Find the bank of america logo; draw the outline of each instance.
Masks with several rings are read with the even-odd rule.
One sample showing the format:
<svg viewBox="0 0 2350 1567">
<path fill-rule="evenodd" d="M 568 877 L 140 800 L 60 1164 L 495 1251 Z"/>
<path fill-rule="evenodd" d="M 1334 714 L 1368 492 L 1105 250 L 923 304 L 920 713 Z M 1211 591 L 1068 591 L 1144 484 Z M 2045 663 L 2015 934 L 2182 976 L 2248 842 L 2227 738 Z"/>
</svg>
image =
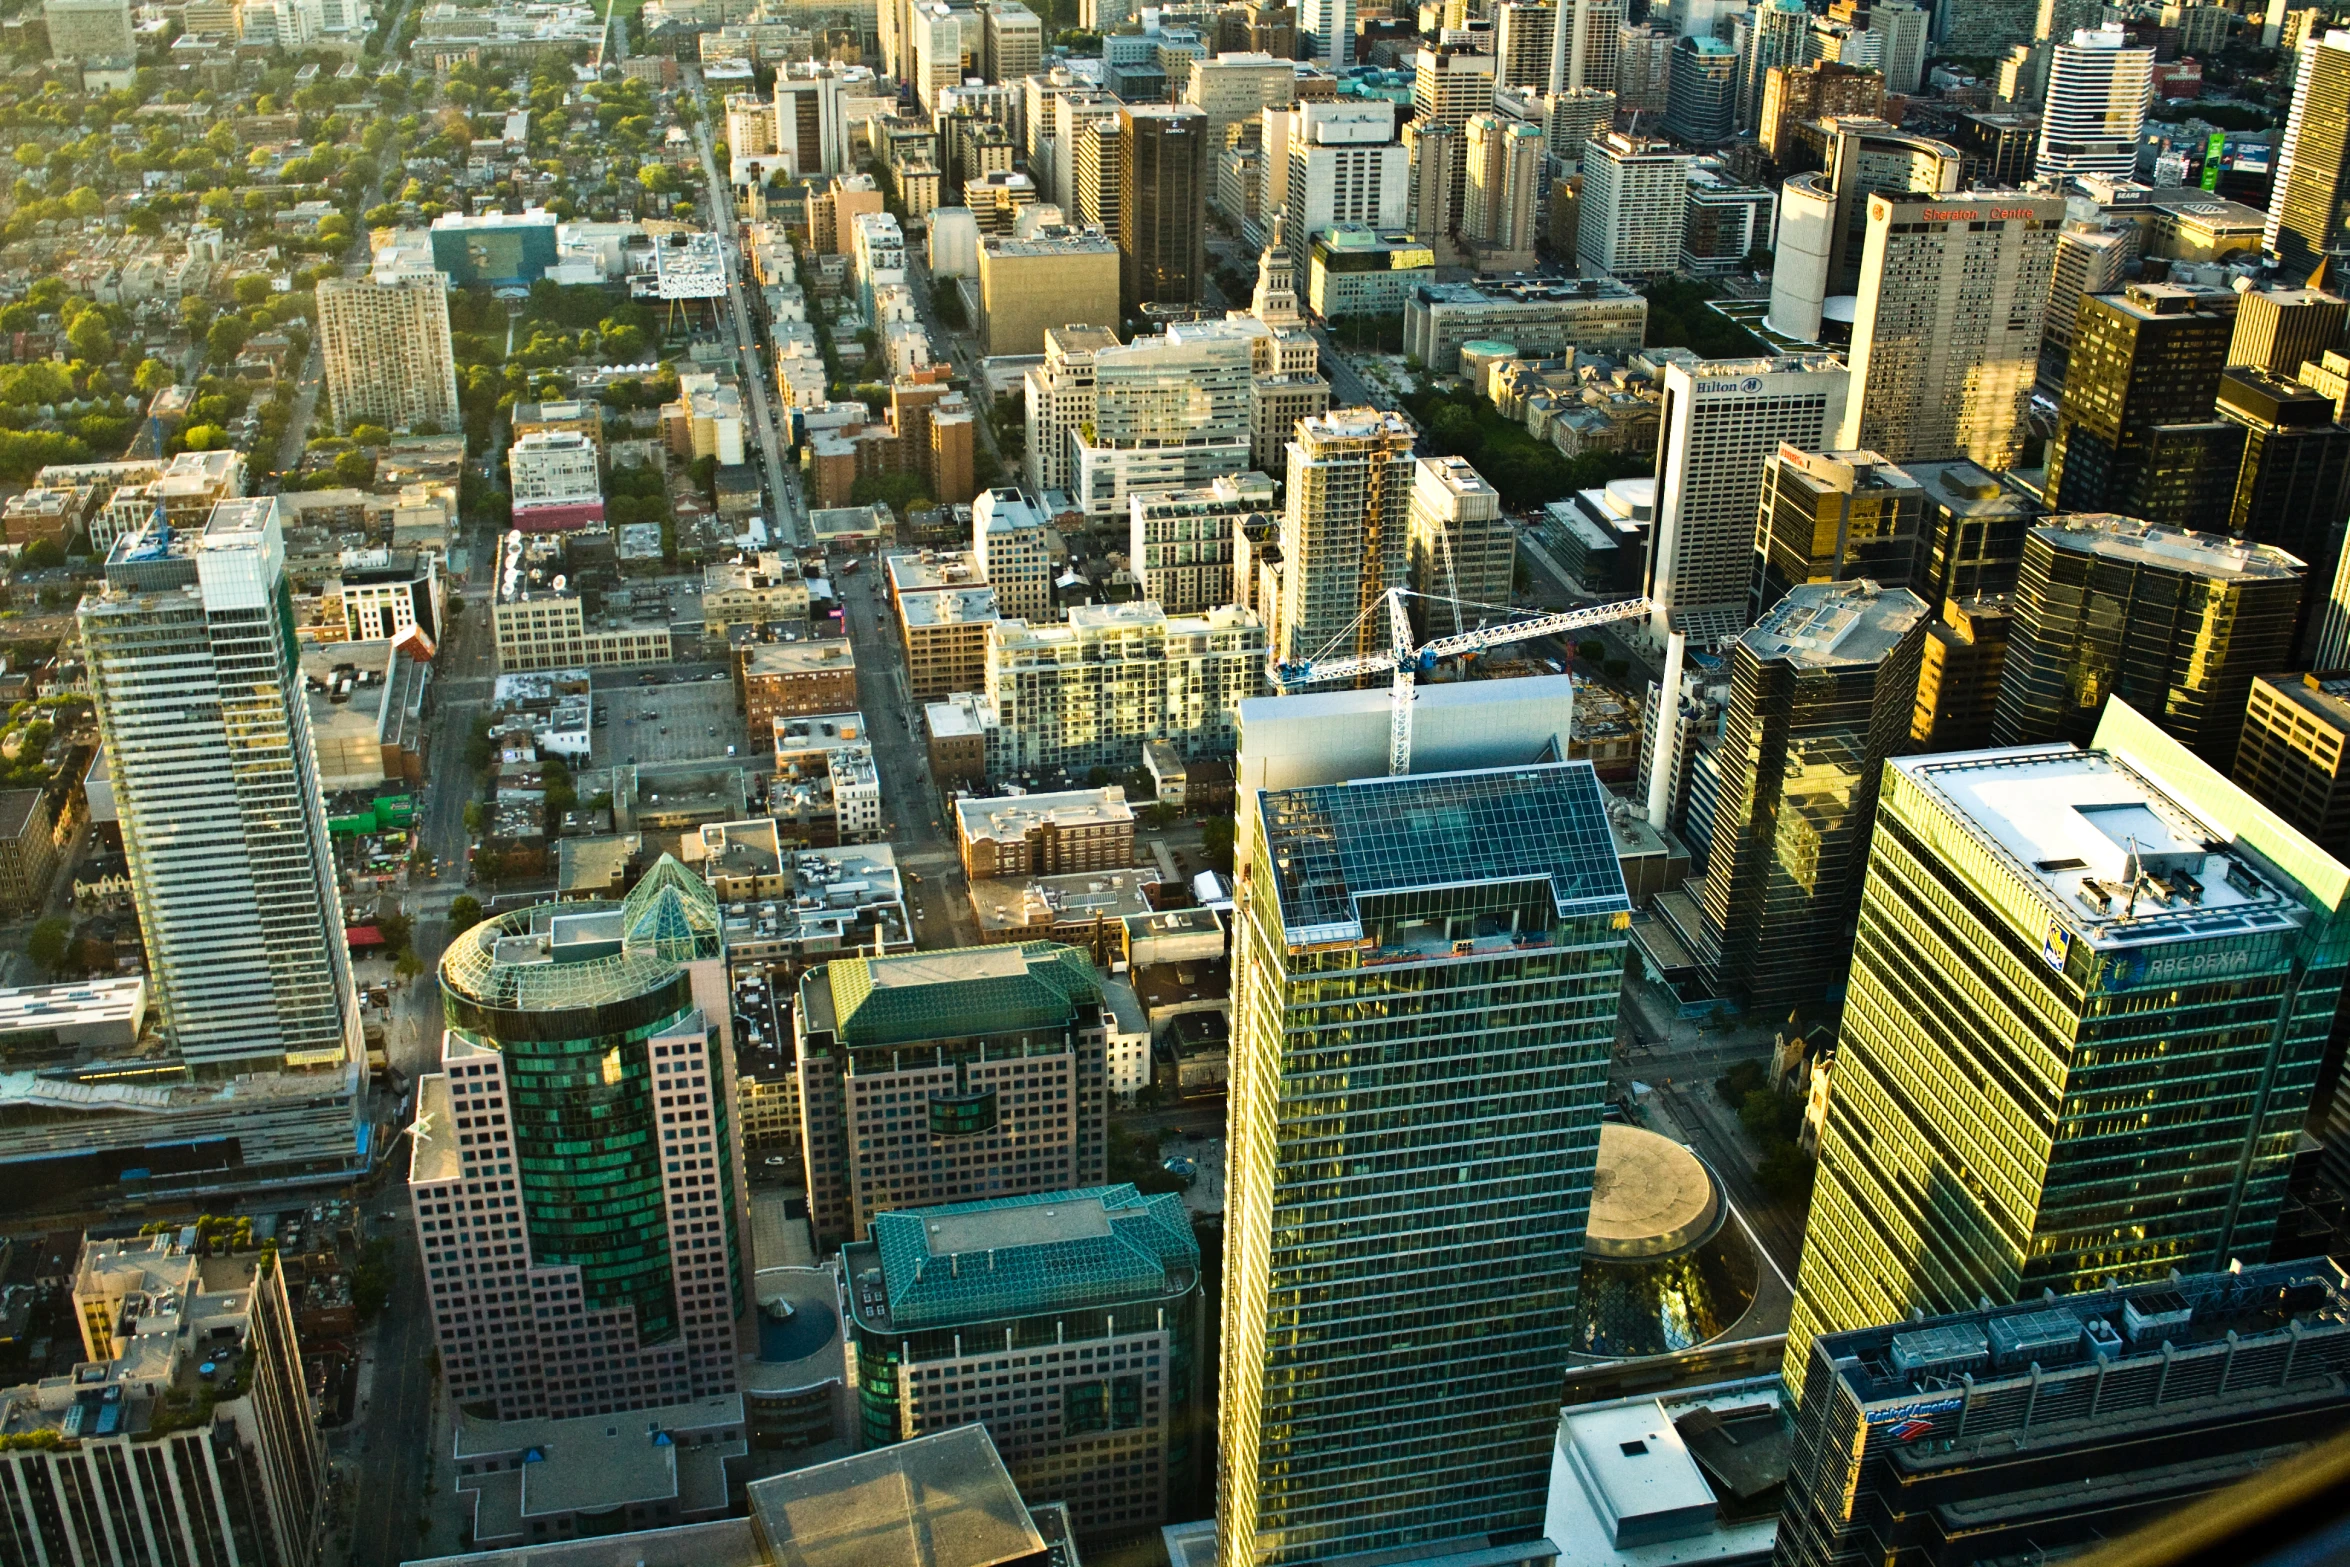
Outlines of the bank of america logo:
<svg viewBox="0 0 2350 1567">
<path fill-rule="evenodd" d="M 1912 1418 L 1893 1426 L 1888 1434 L 1892 1441 L 1907 1443 L 1932 1432 L 1935 1424 L 1930 1419 Z"/>
</svg>

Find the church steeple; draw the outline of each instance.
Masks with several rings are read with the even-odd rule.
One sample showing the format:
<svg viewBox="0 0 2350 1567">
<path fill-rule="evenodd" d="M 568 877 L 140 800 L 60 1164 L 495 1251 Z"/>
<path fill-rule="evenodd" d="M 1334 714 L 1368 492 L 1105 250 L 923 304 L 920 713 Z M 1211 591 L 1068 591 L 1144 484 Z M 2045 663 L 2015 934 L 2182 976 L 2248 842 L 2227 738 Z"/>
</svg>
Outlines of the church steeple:
<svg viewBox="0 0 2350 1567">
<path fill-rule="evenodd" d="M 1296 290 L 1295 265 L 1285 238 L 1285 208 L 1275 213 L 1267 245 L 1260 256 L 1258 276 L 1249 312 L 1268 327 L 1302 326 L 1304 322 Z"/>
</svg>

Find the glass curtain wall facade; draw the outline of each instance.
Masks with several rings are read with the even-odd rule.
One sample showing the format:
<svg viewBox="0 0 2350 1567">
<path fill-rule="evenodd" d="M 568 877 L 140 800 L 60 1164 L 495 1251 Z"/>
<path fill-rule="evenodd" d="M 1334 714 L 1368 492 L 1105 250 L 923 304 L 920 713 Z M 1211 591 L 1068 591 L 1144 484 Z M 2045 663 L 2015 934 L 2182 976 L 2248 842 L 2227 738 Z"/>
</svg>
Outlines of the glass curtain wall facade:
<svg viewBox="0 0 2350 1567">
<path fill-rule="evenodd" d="M 1787 1378 L 1800 1383 L 1814 1337 L 1939 1312 L 2217 1269 L 2267 1254 L 2343 980 L 2345 871 L 2124 704 L 2113 706 L 2091 752 L 2056 745 L 1892 762 L 1882 789 L 1788 1347 Z"/>
<path fill-rule="evenodd" d="M 1584 762 L 1382 779 L 1258 794 L 1235 950 L 1235 1020 L 1219 1418 L 1218 1555 L 1225 1567 L 1274 1567 L 1482 1534 L 1498 1542 L 1534 1538 L 1542 1524 L 1560 1382 L 1576 1329 L 1577 1284 L 1630 914 L 1596 776 Z"/>
</svg>

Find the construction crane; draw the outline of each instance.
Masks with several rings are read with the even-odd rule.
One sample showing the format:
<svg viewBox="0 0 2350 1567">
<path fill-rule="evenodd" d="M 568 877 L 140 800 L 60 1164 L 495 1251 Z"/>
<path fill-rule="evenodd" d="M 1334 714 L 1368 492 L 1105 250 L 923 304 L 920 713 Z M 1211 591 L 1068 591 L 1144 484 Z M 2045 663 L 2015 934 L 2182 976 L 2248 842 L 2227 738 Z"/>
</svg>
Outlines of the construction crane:
<svg viewBox="0 0 2350 1567">
<path fill-rule="evenodd" d="M 1274 678 L 1286 690 L 1392 672 L 1393 684 L 1389 765 L 1391 776 L 1409 772 L 1412 742 L 1412 716 L 1416 679 L 1442 659 L 1491 649 L 1543 636 L 1579 632 L 1619 621 L 1650 616 L 1653 606 L 1646 598 L 1635 598 L 1468 630 L 1415 645 L 1405 600 L 1412 598 L 1453 605 L 1457 626 L 1459 608 L 1494 608 L 1393 588 L 1383 596 L 1390 620 L 1391 647 L 1389 652 L 1275 664 Z M 1352 640 L 1376 604 L 1330 642 L 1332 648 Z"/>
</svg>

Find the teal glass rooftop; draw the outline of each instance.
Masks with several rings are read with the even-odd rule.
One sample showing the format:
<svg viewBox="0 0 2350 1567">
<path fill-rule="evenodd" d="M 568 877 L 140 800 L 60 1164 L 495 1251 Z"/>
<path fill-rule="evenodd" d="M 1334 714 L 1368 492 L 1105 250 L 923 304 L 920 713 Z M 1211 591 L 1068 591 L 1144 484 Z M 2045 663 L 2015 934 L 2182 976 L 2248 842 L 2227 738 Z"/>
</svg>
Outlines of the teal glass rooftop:
<svg viewBox="0 0 2350 1567">
<path fill-rule="evenodd" d="M 452 939 L 441 960 L 441 976 L 448 991 L 484 1006 L 514 1010 L 544 1010 L 595 1006 L 636 997 L 668 981 L 682 963 L 721 955 L 720 909 L 708 886 L 665 854 L 621 903 L 587 901 L 543 904 L 487 920 Z"/>
<path fill-rule="evenodd" d="M 884 1213 L 873 1219 L 871 1244 L 848 1249 L 854 1313 L 862 1326 L 887 1334 L 995 1322 L 1182 1295 L 1197 1277 L 1200 1254 L 1179 1195 L 1165 1193 L 1144 1196 L 1131 1183 Z"/>
<path fill-rule="evenodd" d="M 1587 762 L 1568 762 L 1508 769 L 1357 780 L 1348 783 L 1266 793 L 1260 797 L 1266 845 L 1286 938 L 1291 946 L 1363 940 L 1368 912 L 1365 901 L 1389 895 L 1518 881 L 1546 881 L 1560 918 L 1618 912 L 1630 909 L 1597 775 Z"/>
<path fill-rule="evenodd" d="M 833 960 L 825 970 L 830 986 L 803 986 L 804 1002 L 819 1009 L 829 1004 L 831 1017 L 810 1017 L 812 1026 L 830 1028 L 847 1047 L 918 1043 L 982 1033 L 996 1034 L 1064 1025 L 1075 1005 L 1098 1000 L 1100 991 L 1092 964 L 1082 951 L 1053 943 L 1034 942 L 879 957 L 860 956 Z"/>
</svg>

